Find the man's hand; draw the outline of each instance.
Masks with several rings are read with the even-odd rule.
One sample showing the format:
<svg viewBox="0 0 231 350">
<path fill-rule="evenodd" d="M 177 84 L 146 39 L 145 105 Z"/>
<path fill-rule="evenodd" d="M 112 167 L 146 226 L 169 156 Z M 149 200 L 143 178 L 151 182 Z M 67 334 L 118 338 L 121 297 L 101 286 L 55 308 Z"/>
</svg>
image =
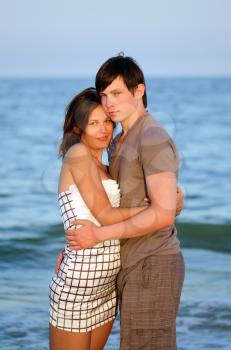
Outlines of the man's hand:
<svg viewBox="0 0 231 350">
<path fill-rule="evenodd" d="M 97 226 L 91 222 L 87 220 L 76 220 L 71 222 L 72 225 L 79 225 L 83 226 L 75 230 L 69 230 L 65 231 L 65 235 L 71 249 L 74 250 L 79 250 L 83 249 L 90 248 L 98 244 L 100 241 L 97 236 Z"/>
<path fill-rule="evenodd" d="M 183 208 L 184 202 L 184 196 L 182 191 L 180 187 L 178 185 L 177 187 L 177 199 L 176 212 L 176 216 L 178 216 L 181 212 Z"/>
</svg>

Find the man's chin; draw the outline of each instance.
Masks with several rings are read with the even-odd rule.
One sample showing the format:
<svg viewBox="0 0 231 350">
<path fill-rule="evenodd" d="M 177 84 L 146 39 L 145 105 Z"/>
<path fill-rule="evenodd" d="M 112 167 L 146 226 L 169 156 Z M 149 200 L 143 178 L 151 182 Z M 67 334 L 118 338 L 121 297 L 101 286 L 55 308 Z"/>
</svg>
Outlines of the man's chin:
<svg viewBox="0 0 231 350">
<path fill-rule="evenodd" d="M 118 114 L 112 114 L 114 115 L 110 115 L 111 120 L 114 122 L 120 122 L 121 120 L 121 116 Z"/>
</svg>

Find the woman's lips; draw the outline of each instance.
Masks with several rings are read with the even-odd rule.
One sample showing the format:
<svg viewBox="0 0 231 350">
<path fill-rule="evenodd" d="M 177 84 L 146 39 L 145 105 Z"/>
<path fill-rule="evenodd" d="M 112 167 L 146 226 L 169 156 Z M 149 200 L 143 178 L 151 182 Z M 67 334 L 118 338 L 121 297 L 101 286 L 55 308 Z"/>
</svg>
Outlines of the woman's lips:
<svg viewBox="0 0 231 350">
<path fill-rule="evenodd" d="M 106 136 L 98 137 L 97 139 L 102 142 L 104 142 L 108 141 L 109 136 L 108 135 L 104 135 Z"/>
</svg>

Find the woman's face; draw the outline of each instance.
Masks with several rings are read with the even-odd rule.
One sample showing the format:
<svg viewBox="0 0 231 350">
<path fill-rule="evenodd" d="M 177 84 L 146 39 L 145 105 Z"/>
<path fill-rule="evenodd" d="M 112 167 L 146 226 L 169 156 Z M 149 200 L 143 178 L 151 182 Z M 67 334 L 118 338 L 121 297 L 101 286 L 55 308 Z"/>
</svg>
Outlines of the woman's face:
<svg viewBox="0 0 231 350">
<path fill-rule="evenodd" d="M 113 122 L 111 120 L 105 113 L 102 107 L 99 105 L 91 112 L 87 125 L 83 133 L 82 132 L 81 140 L 86 144 L 92 149 L 102 149 L 107 148 L 111 140 L 114 128 Z"/>
</svg>

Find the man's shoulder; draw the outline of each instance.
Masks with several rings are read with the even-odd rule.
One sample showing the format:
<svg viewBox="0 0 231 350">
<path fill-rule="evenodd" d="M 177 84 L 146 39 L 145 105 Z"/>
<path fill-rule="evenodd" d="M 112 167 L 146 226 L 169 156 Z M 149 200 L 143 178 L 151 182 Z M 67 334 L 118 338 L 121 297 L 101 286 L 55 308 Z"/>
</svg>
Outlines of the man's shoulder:
<svg viewBox="0 0 231 350">
<path fill-rule="evenodd" d="M 155 117 L 148 113 L 143 118 L 142 122 L 140 126 L 140 138 L 143 142 L 148 141 L 149 143 L 150 139 L 153 143 L 160 143 L 168 141 L 171 139 L 169 135 L 165 129 L 155 118 Z"/>
</svg>

